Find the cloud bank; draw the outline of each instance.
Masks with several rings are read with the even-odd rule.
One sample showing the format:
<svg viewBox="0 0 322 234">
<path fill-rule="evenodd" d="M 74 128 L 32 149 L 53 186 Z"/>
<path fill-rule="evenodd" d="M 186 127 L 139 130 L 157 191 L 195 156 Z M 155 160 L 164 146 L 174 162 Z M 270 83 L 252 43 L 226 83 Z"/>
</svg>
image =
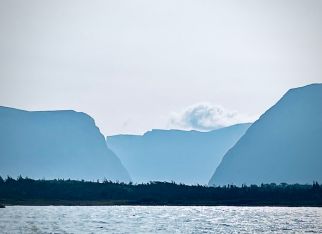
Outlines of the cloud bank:
<svg viewBox="0 0 322 234">
<path fill-rule="evenodd" d="M 254 118 L 242 114 L 236 111 L 228 110 L 218 105 L 213 105 L 209 103 L 200 103 L 189 106 L 180 112 L 173 113 L 169 121 L 169 126 L 174 128 L 178 128 L 188 130 L 194 130 L 207 131 L 216 129 L 228 126 L 239 123 L 252 122 L 254 121 Z"/>
</svg>

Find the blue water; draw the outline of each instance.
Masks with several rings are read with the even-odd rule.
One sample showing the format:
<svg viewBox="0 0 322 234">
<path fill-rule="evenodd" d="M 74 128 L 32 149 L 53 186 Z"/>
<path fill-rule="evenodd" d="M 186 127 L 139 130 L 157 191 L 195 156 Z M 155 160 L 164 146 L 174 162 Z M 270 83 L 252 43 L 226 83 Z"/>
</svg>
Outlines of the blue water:
<svg viewBox="0 0 322 234">
<path fill-rule="evenodd" d="M 301 233 L 305 232 L 322 233 L 322 208 L 308 208 L 302 207 L 298 208 L 280 207 L 178 207 L 155 206 L 153 207 L 145 206 L 74 206 L 70 207 L 66 206 L 10 206 L 0 210 L 0 233 L 116 233 L 257 233 L 261 232 L 268 233 Z"/>
</svg>

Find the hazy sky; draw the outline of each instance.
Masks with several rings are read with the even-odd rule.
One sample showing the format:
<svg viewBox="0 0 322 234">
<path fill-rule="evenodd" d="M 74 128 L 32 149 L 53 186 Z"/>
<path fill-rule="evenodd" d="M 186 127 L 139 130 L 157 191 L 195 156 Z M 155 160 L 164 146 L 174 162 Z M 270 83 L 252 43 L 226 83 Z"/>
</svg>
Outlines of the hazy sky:
<svg viewBox="0 0 322 234">
<path fill-rule="evenodd" d="M 210 1 L 167 0 L 157 1 L 62 1 L 54 0 L 50 1 L 0 0 L 0 105 L 32 110 L 72 109 L 90 114 L 105 135 L 121 133 L 141 133 L 152 128 L 177 128 L 206 130 L 256 118 L 279 99 L 290 88 L 322 81 L 322 1 L 298 0 Z"/>
</svg>

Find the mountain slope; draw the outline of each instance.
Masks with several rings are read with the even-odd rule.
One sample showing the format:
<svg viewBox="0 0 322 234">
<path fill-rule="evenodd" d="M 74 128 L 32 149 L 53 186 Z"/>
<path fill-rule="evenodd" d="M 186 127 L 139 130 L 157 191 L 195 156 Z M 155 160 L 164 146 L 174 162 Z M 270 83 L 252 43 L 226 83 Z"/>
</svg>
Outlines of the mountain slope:
<svg viewBox="0 0 322 234">
<path fill-rule="evenodd" d="M 107 146 L 104 137 L 96 126 L 93 119 L 86 114 L 73 111 L 39 111 L 31 112 L 5 107 L 0 107 L 0 175 L 5 176 L 9 175 L 15 177 L 19 175 L 35 178 L 64 178 L 94 180 L 106 178 L 112 180 L 129 181 L 129 175 L 116 156 Z"/>
<path fill-rule="evenodd" d="M 119 135 L 107 137 L 107 144 L 119 157 L 129 171 L 134 182 L 165 181 L 170 181 L 181 182 L 189 184 L 206 184 L 214 171 L 213 164 L 218 165 L 223 155 L 240 137 L 251 124 L 240 124 L 208 132 L 169 130 L 153 130 L 146 133 L 142 136 L 128 135 Z"/>
<path fill-rule="evenodd" d="M 247 131 L 243 137 L 237 142 L 235 146 L 228 151 L 209 182 L 210 186 L 214 184 L 219 185 L 233 183 L 238 185 L 243 183 L 250 184 L 255 184 L 275 182 L 276 183 L 284 182 L 291 183 L 310 183 L 314 180 L 322 182 L 322 84 L 314 84 L 289 90 L 278 102 L 261 116 Z"/>
</svg>

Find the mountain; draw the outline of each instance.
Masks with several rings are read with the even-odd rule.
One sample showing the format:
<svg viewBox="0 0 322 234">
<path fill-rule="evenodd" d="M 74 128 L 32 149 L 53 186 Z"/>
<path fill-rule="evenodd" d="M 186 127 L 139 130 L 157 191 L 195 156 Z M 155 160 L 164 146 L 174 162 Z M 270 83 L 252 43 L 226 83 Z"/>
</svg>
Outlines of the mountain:
<svg viewBox="0 0 322 234">
<path fill-rule="evenodd" d="M 119 135 L 107 137 L 107 144 L 119 157 L 129 171 L 134 182 L 139 183 L 153 181 L 172 181 L 190 184 L 206 184 L 214 171 L 213 165 L 218 165 L 225 152 L 235 144 L 235 143 L 251 124 L 240 124 L 208 132 L 169 130 L 153 130 L 146 133 L 142 136 L 132 135 Z"/>
<path fill-rule="evenodd" d="M 16 177 L 19 175 L 26 176 L 33 178 L 64 178 L 92 180 L 101 179 L 105 178 L 110 180 L 129 181 L 129 175 L 117 157 L 107 146 L 104 137 L 96 126 L 94 121 L 91 117 L 84 113 L 67 110 L 68 111 L 26 111 L 5 107 L 0 107 L 0 175 L 3 177 L 9 176 Z"/>
<path fill-rule="evenodd" d="M 311 183 L 314 181 L 322 182 L 322 84 L 314 84 L 289 90 L 276 104 L 267 111 L 249 128 L 245 134 L 226 154 L 209 182 L 209 185 L 214 185 L 232 184 L 239 185 L 243 183 L 249 184 L 272 183 L 270 182 L 279 183 L 283 182 L 290 183 Z"/>
</svg>

